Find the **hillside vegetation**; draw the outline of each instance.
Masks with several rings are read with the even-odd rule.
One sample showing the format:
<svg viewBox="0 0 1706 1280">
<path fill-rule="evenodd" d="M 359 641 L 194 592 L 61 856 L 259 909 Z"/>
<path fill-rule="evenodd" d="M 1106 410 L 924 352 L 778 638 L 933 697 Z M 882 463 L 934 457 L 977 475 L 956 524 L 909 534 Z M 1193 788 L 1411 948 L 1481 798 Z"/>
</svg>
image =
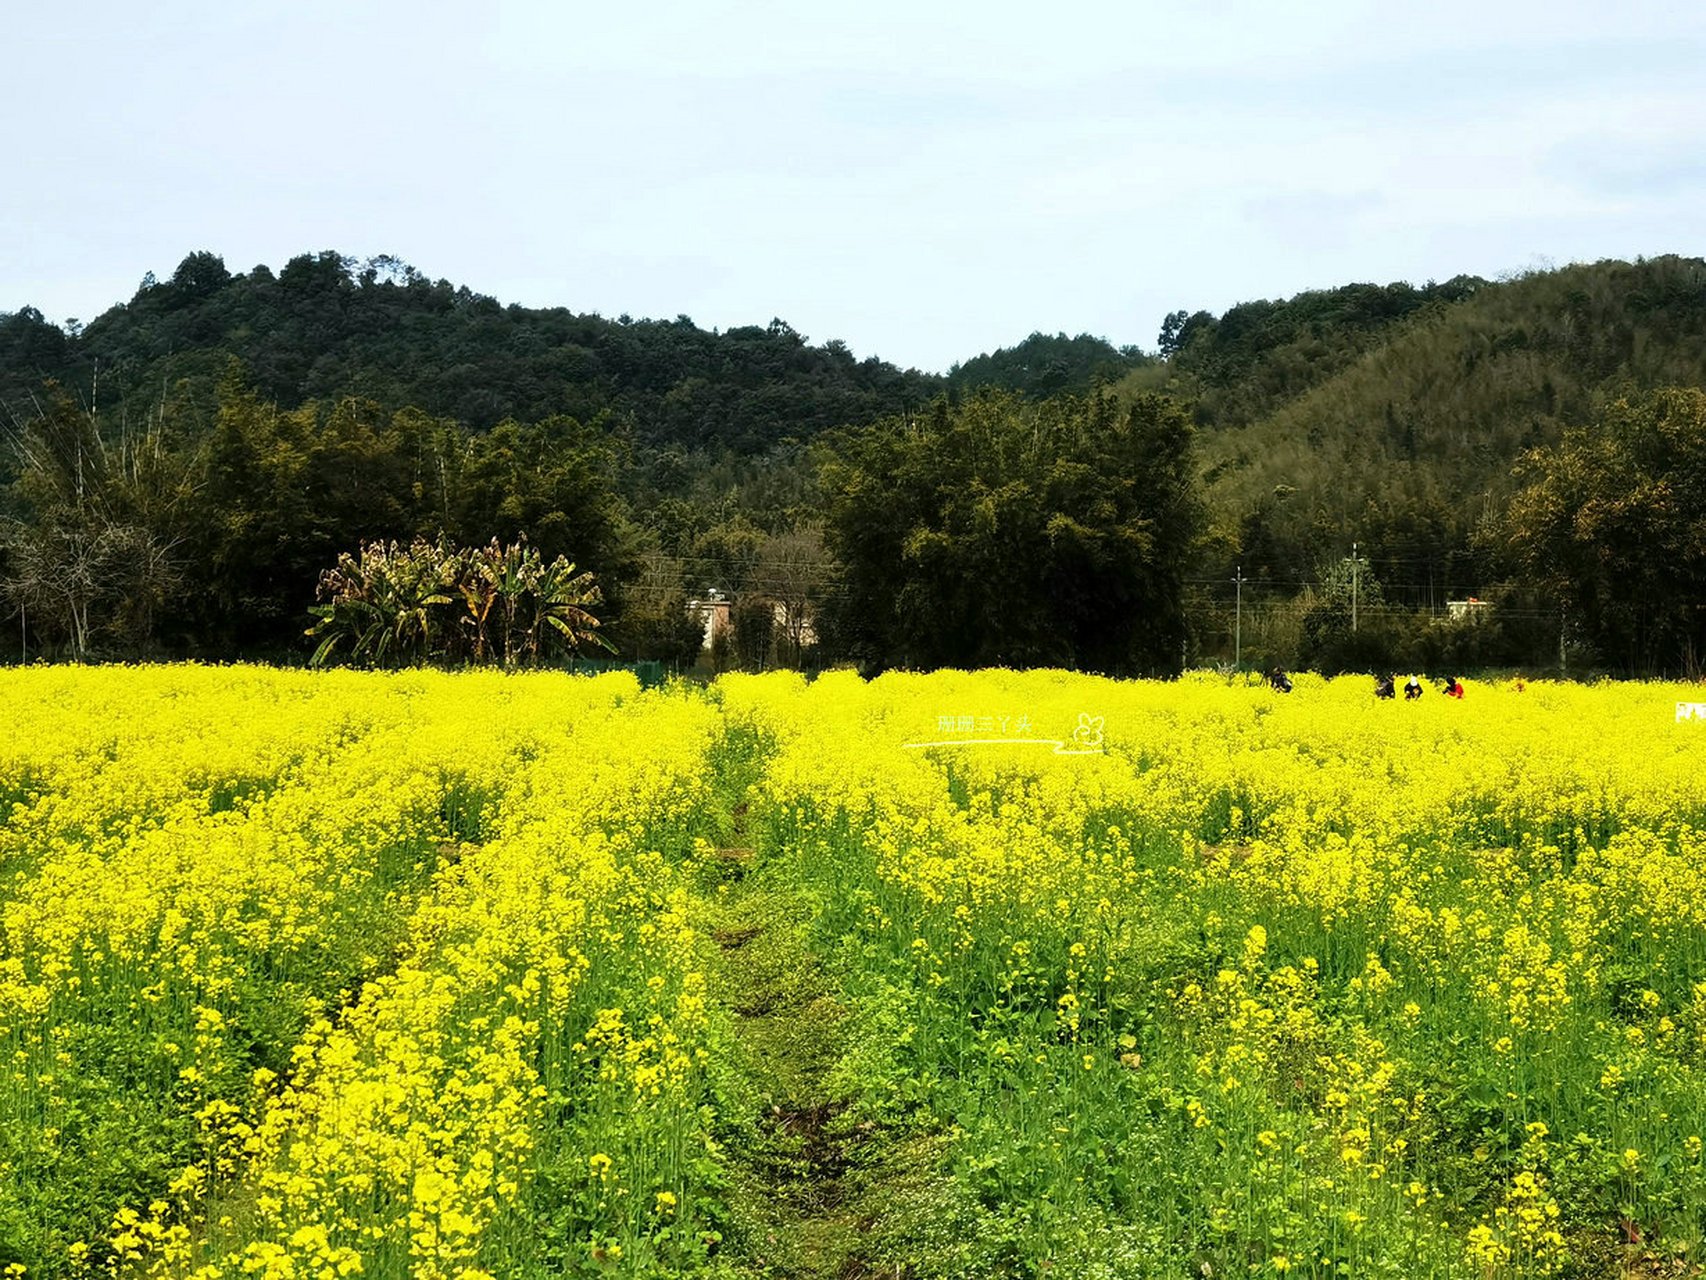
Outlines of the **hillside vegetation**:
<svg viewBox="0 0 1706 1280">
<path fill-rule="evenodd" d="M 241 360 L 256 390 L 285 409 L 350 395 L 371 399 L 390 410 L 411 406 L 482 430 L 505 420 L 534 421 L 562 413 L 583 419 L 614 412 L 649 444 L 759 451 L 787 436 L 809 436 L 826 427 L 868 419 L 929 398 L 941 381 L 870 358 L 861 361 L 839 341 L 813 346 L 781 320 L 717 332 L 701 329 L 689 319 L 637 320 L 511 305 L 424 275 L 388 257 L 361 264 L 334 252 L 300 255 L 275 273 L 264 265 L 233 276 L 219 257 L 203 252 L 189 255 L 167 282 L 147 277 L 132 299 L 107 311 L 72 338 L 25 312 L 0 325 L 0 396 L 15 413 L 43 378 L 51 377 L 93 399 L 97 382 L 136 411 L 145 411 L 164 387 L 186 380 L 205 397 L 212 391 L 231 356 Z"/>
<path fill-rule="evenodd" d="M 1534 274 L 1500 284 L 1455 280 L 1442 296 L 1400 314 L 1376 331 L 1357 321 L 1324 318 L 1306 326 L 1270 324 L 1277 340 L 1224 352 L 1218 331 L 1188 342 L 1173 359 L 1185 378 L 1196 378 L 1208 421 L 1200 437 L 1207 500 L 1216 518 L 1221 560 L 1242 555 L 1247 573 L 1282 584 L 1311 576 L 1324 558 L 1346 555 L 1356 539 L 1378 575 L 1402 590 L 1471 591 L 1493 574 L 1496 546 L 1477 546 L 1477 531 L 1497 543 L 1497 519 L 1517 485 L 1513 467 L 1525 450 L 1558 442 L 1565 428 L 1588 425 L 1615 400 L 1665 386 L 1706 386 L 1706 262 L 1672 257 L 1634 263 L 1608 262 Z M 1229 396 L 1239 405 L 1263 404 L 1255 417 L 1227 407 Z"/>
<path fill-rule="evenodd" d="M 382 256 L 363 263 L 327 251 L 234 275 L 215 254 L 199 251 L 87 325 L 54 326 L 29 307 L 0 317 L 0 421 L 11 431 L 0 560 L 12 608 L 23 609 L 18 565 L 29 562 L 35 615 L 17 617 L 24 651 L 67 642 L 51 603 L 79 548 L 104 547 L 102 582 L 151 582 L 145 606 L 113 587 L 85 626 L 92 652 L 159 645 L 205 656 L 295 652 L 316 573 L 371 538 L 527 539 L 597 575 L 626 654 L 676 659 L 690 652 L 679 609 L 690 595 L 720 591 L 747 622 L 727 662 L 801 661 L 810 630 L 821 661 L 917 651 L 917 636 L 867 635 L 853 583 L 917 592 L 931 539 L 848 539 L 847 514 L 891 495 L 843 491 L 850 476 L 884 474 L 904 450 L 958 449 L 943 434 L 961 419 L 988 422 L 990 439 L 955 461 L 956 486 L 912 526 L 933 529 L 957 503 L 970 536 L 989 539 L 1006 570 L 969 578 L 961 615 L 1010 621 L 1003 585 L 1030 580 L 1051 601 L 1064 537 L 1097 572 L 1070 585 L 1072 599 L 1185 619 L 1184 661 L 1241 656 L 1334 669 L 1584 660 L 1630 670 L 1695 670 L 1706 641 L 1691 583 L 1706 576 L 1690 534 L 1704 498 L 1684 479 L 1704 401 L 1670 394 L 1706 386 L 1706 262 L 1677 257 L 1578 265 L 1492 282 L 1466 275 L 1427 285 L 1362 283 L 1166 317 L 1153 354 L 1092 335 L 1036 334 L 933 375 L 810 341 L 781 320 L 715 332 L 693 324 L 508 305 Z M 1190 424 L 1178 493 L 1131 513 L 1110 542 L 1105 501 L 1132 476 L 1038 453 L 1035 422 L 1109 422 L 1103 396 L 1137 407 L 1171 397 Z M 1135 595 L 1113 565 L 1150 556 L 1144 521 L 1200 509 L 1187 552 Z M 1450 598 L 1497 601 L 1501 628 L 1462 644 L 1428 628 Z M 1156 670 L 1148 658 L 1049 643 L 1053 661 L 1108 670 Z M 1669 586 L 1655 608 L 1619 595 L 1613 562 Z M 1234 600 L 1285 616 L 1244 655 Z M 1547 485 L 1605 516 L 1565 531 Z M 1023 625 L 1038 636 L 1071 631 L 1051 608 Z M 882 564 L 848 559 L 865 542 L 890 549 Z M 1643 498 L 1633 507 L 1620 496 L 1633 475 Z"/>
</svg>

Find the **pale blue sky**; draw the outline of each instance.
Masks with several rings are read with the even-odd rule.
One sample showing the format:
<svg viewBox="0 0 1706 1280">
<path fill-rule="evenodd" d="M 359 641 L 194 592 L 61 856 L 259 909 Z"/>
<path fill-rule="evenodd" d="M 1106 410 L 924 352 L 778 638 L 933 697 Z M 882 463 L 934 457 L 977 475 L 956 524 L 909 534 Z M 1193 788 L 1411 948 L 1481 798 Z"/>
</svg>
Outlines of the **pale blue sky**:
<svg viewBox="0 0 1706 1280">
<path fill-rule="evenodd" d="M 1488 276 L 1566 261 L 1706 250 L 1706 3 L 1498 3 L 902 4 L 655 4 L 249 2 L 15 6 L 0 100 L 0 311 L 32 303 L 53 319 L 91 318 L 197 248 L 218 252 L 234 272 L 329 247 L 360 257 L 386 253 L 505 301 L 732 326 L 781 317 L 815 341 L 842 338 L 858 353 L 934 370 L 1040 331 L 1089 332 L 1152 349 L 1162 315 L 1353 281 Z"/>
</svg>

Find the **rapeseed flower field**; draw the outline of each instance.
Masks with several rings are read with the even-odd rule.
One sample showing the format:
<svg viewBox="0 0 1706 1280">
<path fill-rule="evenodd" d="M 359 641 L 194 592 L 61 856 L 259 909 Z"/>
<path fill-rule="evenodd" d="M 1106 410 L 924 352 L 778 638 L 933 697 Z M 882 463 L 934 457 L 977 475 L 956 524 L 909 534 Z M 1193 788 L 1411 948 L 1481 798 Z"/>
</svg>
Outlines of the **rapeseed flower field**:
<svg viewBox="0 0 1706 1280">
<path fill-rule="evenodd" d="M 1579 1276 L 1693 1273 L 1706 1210 L 1706 724 L 1672 717 L 1683 686 L 1468 683 L 1465 698 L 1378 702 L 1367 679 L 1297 677 L 1291 695 L 1217 675 L 1135 684 L 1055 672 L 731 677 L 645 692 L 631 677 L 144 668 L 18 669 L 0 675 L 11 723 L 0 762 L 0 1272 L 42 1277 L 977 1276 Z"/>
</svg>

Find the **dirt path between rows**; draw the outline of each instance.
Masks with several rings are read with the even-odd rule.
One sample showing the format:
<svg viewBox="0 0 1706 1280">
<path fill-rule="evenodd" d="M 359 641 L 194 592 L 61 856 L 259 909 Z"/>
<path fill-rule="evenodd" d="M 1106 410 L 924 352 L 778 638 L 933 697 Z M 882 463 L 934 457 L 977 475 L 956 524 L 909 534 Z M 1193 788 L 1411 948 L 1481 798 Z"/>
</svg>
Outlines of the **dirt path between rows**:
<svg viewBox="0 0 1706 1280">
<path fill-rule="evenodd" d="M 872 1133 L 849 1116 L 849 1100 L 835 1091 L 832 1074 L 841 1056 L 847 1016 L 821 966 L 801 941 L 810 911 L 799 895 L 738 881 L 721 898 L 712 935 L 722 955 L 713 993 L 731 1013 L 747 1113 L 743 1124 L 725 1138 L 731 1173 L 731 1253 L 739 1266 L 755 1277 L 849 1280 L 878 1274 L 863 1259 L 864 1248 L 873 1220 L 868 1170 Z"/>
<path fill-rule="evenodd" d="M 933 1219 L 946 1141 L 938 1134 L 885 1127 L 871 1117 L 894 1112 L 870 1106 L 865 1091 L 884 1086 L 846 1067 L 861 1057 L 860 1037 L 875 1034 L 829 964 L 813 950 L 814 907 L 807 870 L 788 848 L 764 848 L 762 833 L 749 829 L 749 808 L 762 767 L 758 750 L 733 753 L 720 764 L 717 788 L 727 805 L 718 848 L 701 866 L 698 925 L 708 939 L 708 996 L 728 1021 L 727 1069 L 719 1086 L 717 1134 L 726 1180 L 722 1194 L 728 1210 L 720 1254 L 741 1280 L 913 1280 L 937 1270 L 918 1266 L 919 1218 Z"/>
</svg>

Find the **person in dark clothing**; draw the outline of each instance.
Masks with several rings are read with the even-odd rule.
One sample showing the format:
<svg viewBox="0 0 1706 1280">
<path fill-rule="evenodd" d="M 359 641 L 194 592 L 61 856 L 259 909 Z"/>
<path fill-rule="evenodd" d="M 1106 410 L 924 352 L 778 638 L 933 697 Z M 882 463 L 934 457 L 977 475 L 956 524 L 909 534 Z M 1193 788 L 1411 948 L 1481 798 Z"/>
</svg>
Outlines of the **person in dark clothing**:
<svg viewBox="0 0 1706 1280">
<path fill-rule="evenodd" d="M 1405 701 L 1418 700 L 1423 694 L 1423 687 L 1418 679 L 1413 674 L 1405 683 Z"/>
<path fill-rule="evenodd" d="M 1390 675 L 1376 676 L 1375 695 L 1378 699 L 1393 699 L 1395 692 L 1395 676 Z"/>
<path fill-rule="evenodd" d="M 1268 681 L 1273 689 L 1280 693 L 1291 693 L 1293 685 L 1283 668 L 1276 666 L 1269 675 Z"/>
</svg>

